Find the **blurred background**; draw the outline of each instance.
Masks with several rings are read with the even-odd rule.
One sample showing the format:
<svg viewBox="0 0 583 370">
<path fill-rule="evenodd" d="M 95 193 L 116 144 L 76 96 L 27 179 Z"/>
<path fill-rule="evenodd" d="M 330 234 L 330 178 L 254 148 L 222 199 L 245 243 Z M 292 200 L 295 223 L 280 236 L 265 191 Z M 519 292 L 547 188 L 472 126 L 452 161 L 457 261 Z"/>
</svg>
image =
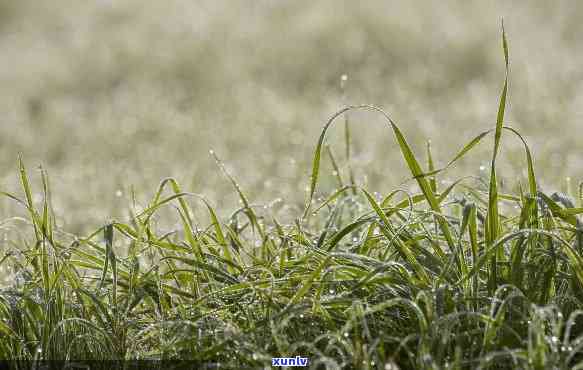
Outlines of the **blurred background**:
<svg viewBox="0 0 583 370">
<path fill-rule="evenodd" d="M 253 203 L 266 204 L 279 198 L 293 215 L 305 199 L 311 159 L 323 123 L 345 104 L 376 104 L 391 113 L 421 159 L 430 138 L 437 165 L 443 165 L 474 135 L 494 125 L 504 74 L 500 21 L 503 16 L 510 46 L 510 85 L 507 121 L 524 134 L 535 156 L 536 168 L 543 188 L 561 190 L 570 176 L 574 185 L 583 178 L 583 46 L 583 3 L 571 1 L 499 2 L 435 1 L 246 1 L 148 1 L 0 0 L 0 189 L 20 194 L 16 161 L 20 152 L 39 191 L 39 164 L 49 172 L 54 207 L 60 225 L 70 232 L 87 233 L 99 227 L 109 218 L 126 218 L 132 188 L 139 204 L 146 205 L 164 177 L 176 177 L 185 190 L 205 194 L 224 216 L 238 207 L 236 194 L 208 152 L 213 148 L 239 182 Z M 354 141 L 352 162 L 358 182 L 384 195 L 396 186 L 412 186 L 393 137 L 377 114 L 354 113 L 349 116 Z M 505 137 L 499 173 L 509 188 L 524 176 L 524 152 L 518 139 Z M 492 142 L 490 137 L 473 153 L 440 178 L 445 182 L 463 175 L 486 176 Z M 342 123 L 333 128 L 329 140 L 346 179 Z M 5 198 L 0 199 L 0 219 L 23 213 L 13 202 Z M 333 190 L 332 167 L 325 165 L 321 193 Z M 340 88 L 341 75 L 347 76 L 344 92 Z"/>
</svg>

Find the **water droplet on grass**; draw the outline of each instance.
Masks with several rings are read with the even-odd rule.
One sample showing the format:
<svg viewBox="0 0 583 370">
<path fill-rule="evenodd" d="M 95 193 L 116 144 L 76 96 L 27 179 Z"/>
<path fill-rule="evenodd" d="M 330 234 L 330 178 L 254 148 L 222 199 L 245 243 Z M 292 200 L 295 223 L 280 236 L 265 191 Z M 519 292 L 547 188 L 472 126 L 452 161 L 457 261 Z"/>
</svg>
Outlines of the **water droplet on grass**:
<svg viewBox="0 0 583 370">
<path fill-rule="evenodd" d="M 115 193 L 116 197 L 120 197 L 124 194 L 123 193 L 119 188 Z"/>
</svg>

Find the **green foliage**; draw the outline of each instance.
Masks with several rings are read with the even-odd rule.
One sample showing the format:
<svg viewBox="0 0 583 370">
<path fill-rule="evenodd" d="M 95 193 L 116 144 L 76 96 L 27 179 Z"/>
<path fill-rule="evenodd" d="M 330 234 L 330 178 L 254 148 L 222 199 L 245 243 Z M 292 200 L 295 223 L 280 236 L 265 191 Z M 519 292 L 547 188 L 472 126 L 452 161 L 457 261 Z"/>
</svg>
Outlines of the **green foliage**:
<svg viewBox="0 0 583 370">
<path fill-rule="evenodd" d="M 242 207 L 225 220 L 220 220 L 210 202 L 200 195 L 184 192 L 174 178 L 163 180 L 149 205 L 125 222 L 111 221 L 87 237 L 73 236 L 55 227 L 47 175 L 42 171 L 43 201 L 39 208 L 23 161 L 18 162 L 24 198 L 2 193 L 26 208 L 32 233 L 14 242 L 14 251 L 0 258 L 0 266 L 10 265 L 16 269 L 13 286 L 0 291 L 0 359 L 42 359 L 81 360 L 108 359 L 188 359 L 201 363 L 220 363 L 222 368 L 258 367 L 269 364 L 271 356 L 307 355 L 315 368 L 393 369 L 398 367 L 415 369 L 525 368 L 534 369 L 583 367 L 583 282 L 581 185 L 578 201 L 559 194 L 547 195 L 537 187 L 533 158 L 524 137 L 503 122 L 508 83 L 508 47 L 503 30 L 503 45 L 506 73 L 494 130 L 481 133 L 463 147 L 445 167 L 437 170 L 429 145 L 425 170 L 397 124 L 381 109 L 372 105 L 348 106 L 333 115 L 324 127 L 314 154 L 308 198 L 303 216 L 294 223 L 284 226 L 252 203 L 216 155 L 215 159 L 240 198 Z M 383 117 L 419 190 L 415 193 L 398 190 L 380 198 L 355 184 L 351 166 L 346 186 L 331 148 L 325 144 L 326 134 L 336 119 L 356 109 L 377 112 Z M 496 179 L 496 161 L 504 132 L 515 134 L 524 145 L 529 193 L 503 194 Z M 440 190 L 437 179 L 494 131 L 494 143 L 488 191 L 465 177 Z M 338 188 L 315 205 L 323 149 L 332 161 Z M 174 206 L 179 233 L 162 231 L 155 221 L 162 210 Z M 201 202 L 209 221 L 194 216 L 192 198 Z M 346 120 L 346 158 L 350 159 L 350 134 Z"/>
</svg>

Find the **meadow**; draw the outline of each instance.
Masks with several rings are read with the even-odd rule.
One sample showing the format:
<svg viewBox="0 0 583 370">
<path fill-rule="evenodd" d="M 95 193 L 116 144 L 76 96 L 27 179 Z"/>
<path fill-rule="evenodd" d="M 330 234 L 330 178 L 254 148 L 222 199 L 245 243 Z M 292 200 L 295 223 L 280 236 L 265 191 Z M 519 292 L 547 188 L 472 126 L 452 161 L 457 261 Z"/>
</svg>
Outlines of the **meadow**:
<svg viewBox="0 0 583 370">
<path fill-rule="evenodd" d="M 189 7 L 177 1 L 162 5 L 102 2 L 90 6 L 62 0 L 70 14 L 46 4 L 0 2 L 0 45 L 6 56 L 0 69 L 3 122 L 0 127 L 2 181 L 0 207 L 0 360 L 24 360 L 22 366 L 50 361 L 144 360 L 149 366 L 213 368 L 270 368 L 272 357 L 308 356 L 312 369 L 370 369 L 583 368 L 583 169 L 579 133 L 581 69 L 576 67 L 579 6 L 568 3 L 502 6 L 447 2 L 447 6 L 378 2 L 340 7 L 337 17 L 326 14 L 333 2 L 237 3 L 197 2 Z M 506 30 L 499 30 L 500 13 L 505 15 Z"/>
</svg>

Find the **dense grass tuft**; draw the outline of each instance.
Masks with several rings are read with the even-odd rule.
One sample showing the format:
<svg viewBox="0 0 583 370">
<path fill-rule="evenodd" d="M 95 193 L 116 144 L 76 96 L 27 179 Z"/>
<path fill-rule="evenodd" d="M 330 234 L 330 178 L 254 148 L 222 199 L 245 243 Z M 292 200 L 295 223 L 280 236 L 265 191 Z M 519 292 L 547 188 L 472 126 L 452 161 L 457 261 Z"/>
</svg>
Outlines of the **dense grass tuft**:
<svg viewBox="0 0 583 370">
<path fill-rule="evenodd" d="M 429 144 L 425 169 L 398 126 L 381 108 L 369 105 L 347 106 L 332 116 L 323 129 L 315 151 L 307 202 L 296 222 L 283 226 L 264 209 L 251 203 L 240 186 L 213 152 L 215 159 L 240 197 L 242 206 L 222 221 L 204 196 L 183 191 L 175 179 L 164 179 L 146 209 L 131 208 L 130 222 L 111 221 L 87 237 L 73 236 L 56 227 L 46 172 L 41 171 L 43 201 L 38 204 L 22 159 L 19 167 L 23 196 L 2 193 L 27 209 L 31 231 L 10 242 L 12 247 L 0 260 L 0 266 L 14 272 L 12 285 L 0 291 L 0 359 L 42 360 L 187 359 L 199 364 L 220 364 L 221 368 L 258 368 L 269 366 L 271 357 L 307 355 L 313 368 L 394 369 L 530 368 L 534 369 L 583 367 L 583 221 L 583 184 L 576 194 L 545 194 L 537 185 L 532 154 L 523 136 L 503 122 L 508 84 L 508 45 L 502 32 L 506 72 L 494 129 L 482 132 L 464 146 L 444 168 L 435 168 Z M 370 110 L 383 116 L 419 191 L 414 193 L 399 189 L 380 197 L 355 184 L 353 173 L 342 174 L 330 147 L 326 146 L 326 133 L 337 119 L 354 110 Z M 524 146 L 527 186 L 514 194 L 501 192 L 496 176 L 501 139 L 516 136 Z M 488 185 L 470 176 L 445 185 L 436 179 L 491 134 L 495 135 Z M 317 197 L 323 150 L 332 161 L 338 188 L 327 196 Z M 164 208 L 174 208 L 179 225 L 169 233 L 158 226 L 157 219 Z M 194 217 L 195 204 L 205 211 L 207 222 Z M 350 158 L 350 133 L 346 131 L 346 157 Z M 7 227 L 14 220 L 6 220 L 0 227 Z"/>
</svg>

